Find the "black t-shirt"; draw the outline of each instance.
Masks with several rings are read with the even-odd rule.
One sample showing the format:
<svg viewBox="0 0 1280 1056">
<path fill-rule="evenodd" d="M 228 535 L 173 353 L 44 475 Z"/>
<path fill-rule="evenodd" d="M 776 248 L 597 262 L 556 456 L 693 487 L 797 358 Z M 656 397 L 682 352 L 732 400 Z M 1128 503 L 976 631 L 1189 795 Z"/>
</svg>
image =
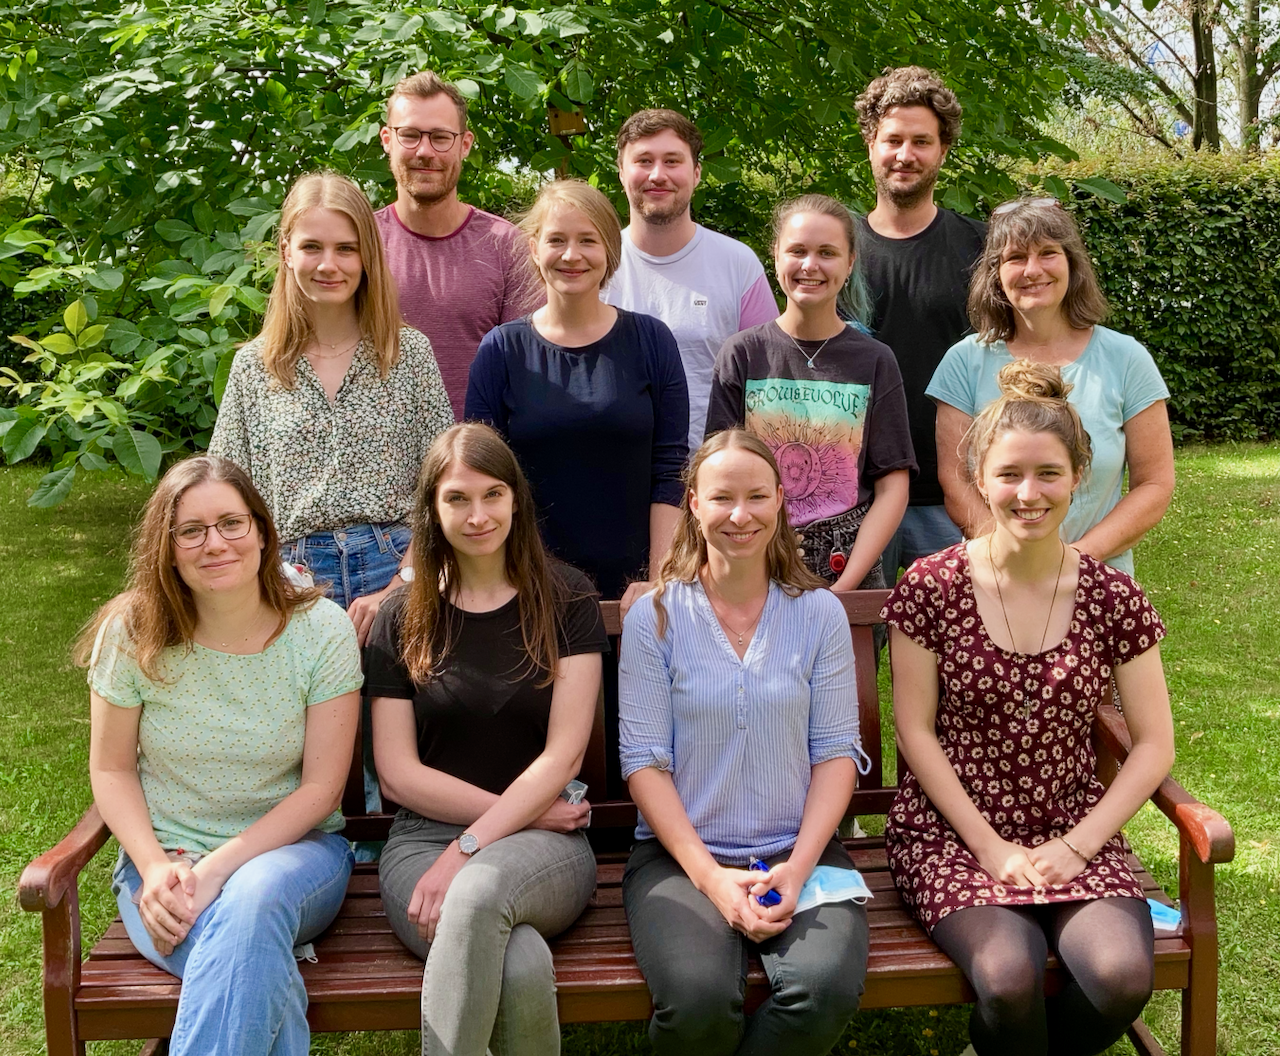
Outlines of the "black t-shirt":
<svg viewBox="0 0 1280 1056">
<path fill-rule="evenodd" d="M 779 464 L 790 523 L 797 528 L 845 513 L 872 498 L 874 480 L 893 470 L 916 470 L 901 379 L 890 348 L 851 326 L 825 342 L 793 341 L 774 320 L 728 337 L 716 359 L 709 402 L 707 433 L 742 424 L 766 442 Z"/>
<path fill-rule="evenodd" d="M 971 330 L 966 307 L 971 271 L 982 251 L 987 225 L 940 208 L 933 222 L 921 233 L 906 239 L 885 238 L 872 230 L 864 217 L 858 217 L 858 259 L 872 298 L 871 332 L 893 350 L 902 376 L 914 450 L 921 471 L 911 484 L 910 505 L 940 505 L 945 500 L 938 480 L 935 432 L 936 407 L 924 392 L 947 349 Z"/>
<path fill-rule="evenodd" d="M 413 700 L 420 762 L 500 796 L 545 748 L 554 685 L 537 686 L 544 673 L 529 674 L 521 633 L 518 597 L 495 610 L 479 614 L 448 607 L 450 616 L 457 620 L 454 642 L 436 676 L 424 685 L 415 685 L 400 657 L 400 630 L 406 591 L 400 588 L 383 601 L 365 649 L 366 695 Z M 560 611 L 559 648 L 561 656 L 606 651 L 608 642 L 597 599 L 585 576 L 569 566 L 555 565 L 552 571 L 565 583 L 571 598 Z"/>
</svg>

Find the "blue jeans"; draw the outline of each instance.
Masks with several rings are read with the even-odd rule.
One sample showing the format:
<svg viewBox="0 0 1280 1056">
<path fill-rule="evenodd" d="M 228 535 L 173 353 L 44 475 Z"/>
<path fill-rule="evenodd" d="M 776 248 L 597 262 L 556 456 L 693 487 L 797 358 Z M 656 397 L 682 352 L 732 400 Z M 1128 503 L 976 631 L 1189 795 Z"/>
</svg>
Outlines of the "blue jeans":
<svg viewBox="0 0 1280 1056">
<path fill-rule="evenodd" d="M 349 526 L 334 532 L 313 533 L 281 546 L 282 559 L 289 564 L 305 566 L 329 597 L 345 609 L 357 598 L 383 590 L 390 583 L 411 541 L 412 531 L 401 523 L 389 522 L 382 524 L 361 524 Z M 367 698 L 362 698 L 362 746 L 366 810 L 380 812 L 382 805 L 373 754 L 370 705 Z M 373 860 L 362 855 L 360 860 Z"/>
<path fill-rule="evenodd" d="M 963 536 L 960 530 L 948 516 L 944 505 L 908 506 L 897 530 L 886 547 L 882 557 L 885 580 L 890 587 L 898 581 L 900 568 L 907 568 L 918 558 L 934 554 L 962 541 Z"/>
<path fill-rule="evenodd" d="M 295 843 L 264 853 L 246 863 L 231 876 L 214 902 L 200 915 L 184 941 L 167 957 L 156 952 L 133 898 L 140 895 L 143 881 L 131 860 L 122 852 L 113 875 L 112 889 L 126 930 L 138 951 L 154 964 L 183 980 L 169 1052 L 174 1056 L 188 1053 L 211 1056 L 307 1056 L 310 1044 L 306 991 L 293 954 L 294 946 L 314 940 L 333 920 L 341 907 L 352 867 L 352 855 L 345 838 L 314 830 Z"/>
<path fill-rule="evenodd" d="M 329 597 L 345 609 L 357 598 L 380 591 L 389 584 L 411 540 L 411 531 L 406 525 L 391 522 L 383 524 L 357 524 L 332 532 L 314 533 L 281 545 L 282 557 L 287 563 L 305 566 Z"/>
</svg>

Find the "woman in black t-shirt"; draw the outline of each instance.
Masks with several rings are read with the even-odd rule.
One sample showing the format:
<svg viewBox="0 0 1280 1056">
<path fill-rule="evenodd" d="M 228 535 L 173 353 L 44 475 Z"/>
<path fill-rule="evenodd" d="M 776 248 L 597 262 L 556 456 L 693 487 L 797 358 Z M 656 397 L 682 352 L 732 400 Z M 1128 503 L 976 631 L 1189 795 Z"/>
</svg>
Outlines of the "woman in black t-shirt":
<svg viewBox="0 0 1280 1056">
<path fill-rule="evenodd" d="M 788 301 L 779 319 L 741 332 L 727 339 L 716 359 L 709 401 L 706 435 L 733 426 L 745 426 L 766 442 L 780 467 L 789 522 L 802 535 L 805 564 L 838 591 L 886 586 L 879 557 L 896 530 L 907 504 L 910 477 L 916 470 L 901 376 L 892 350 L 841 319 L 836 308 L 849 283 L 855 260 L 855 223 L 848 209 L 835 199 L 813 193 L 781 203 L 773 215 L 773 254 L 778 281 Z"/>
<path fill-rule="evenodd" d="M 596 599 L 582 573 L 549 560 L 539 539 L 531 491 L 510 449 L 490 427 L 473 423 L 455 426 L 437 438 L 424 461 L 413 518 L 413 573 L 407 586 L 389 597 L 379 613 L 368 644 L 366 693 L 372 698 L 374 752 L 384 794 L 402 806 L 379 863 L 382 894 L 390 923 L 403 942 L 426 961 L 422 1006 L 423 1050 L 462 1056 L 560 1051 L 551 955 L 544 939 L 570 926 L 595 890 L 595 862 L 585 835 L 591 805 L 561 799 L 561 791 L 576 776 L 590 735 L 607 641 Z"/>
</svg>

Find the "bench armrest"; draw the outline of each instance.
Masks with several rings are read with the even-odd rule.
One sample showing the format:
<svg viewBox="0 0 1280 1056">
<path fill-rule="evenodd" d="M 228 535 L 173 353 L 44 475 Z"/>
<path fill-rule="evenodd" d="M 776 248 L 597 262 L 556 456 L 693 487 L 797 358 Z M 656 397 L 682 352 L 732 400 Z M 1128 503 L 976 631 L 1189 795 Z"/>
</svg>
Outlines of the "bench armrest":
<svg viewBox="0 0 1280 1056">
<path fill-rule="evenodd" d="M 81 871 L 109 839 L 110 834 L 95 805 L 91 805 L 71 832 L 54 847 L 41 855 L 27 866 L 20 877 L 19 886 L 20 904 L 25 911 L 42 912 L 58 906 L 69 888 L 73 888 Z"/>
<path fill-rule="evenodd" d="M 1183 838 L 1187 840 L 1199 860 L 1206 865 L 1225 863 L 1233 859 L 1235 851 L 1234 833 L 1229 823 L 1216 811 L 1198 801 L 1169 775 L 1150 797 L 1155 806 L 1171 820 Z M 1102 705 L 1097 710 L 1099 742 L 1122 765 L 1132 748 L 1131 737 L 1123 718 L 1113 705 Z"/>
</svg>

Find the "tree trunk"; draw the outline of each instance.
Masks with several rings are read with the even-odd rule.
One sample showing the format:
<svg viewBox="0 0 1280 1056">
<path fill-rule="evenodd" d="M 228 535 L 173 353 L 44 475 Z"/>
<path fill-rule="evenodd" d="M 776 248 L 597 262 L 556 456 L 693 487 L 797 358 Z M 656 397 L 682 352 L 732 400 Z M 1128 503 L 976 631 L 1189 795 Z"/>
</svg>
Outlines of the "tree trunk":
<svg viewBox="0 0 1280 1056">
<path fill-rule="evenodd" d="M 1258 152 L 1260 148 L 1259 120 L 1261 96 L 1265 85 L 1265 79 L 1259 67 L 1261 28 L 1259 20 L 1260 0 L 1247 0 L 1242 6 L 1242 20 L 1236 43 L 1237 88 L 1242 147 L 1252 152 Z"/>
<path fill-rule="evenodd" d="M 1220 151 L 1221 143 L 1218 122 L 1217 75 L 1213 39 L 1213 26 L 1208 14 L 1209 0 L 1191 0 L 1191 30 L 1194 52 L 1193 86 L 1194 96 L 1193 147 L 1199 150 L 1202 146 L 1214 151 Z"/>
</svg>

